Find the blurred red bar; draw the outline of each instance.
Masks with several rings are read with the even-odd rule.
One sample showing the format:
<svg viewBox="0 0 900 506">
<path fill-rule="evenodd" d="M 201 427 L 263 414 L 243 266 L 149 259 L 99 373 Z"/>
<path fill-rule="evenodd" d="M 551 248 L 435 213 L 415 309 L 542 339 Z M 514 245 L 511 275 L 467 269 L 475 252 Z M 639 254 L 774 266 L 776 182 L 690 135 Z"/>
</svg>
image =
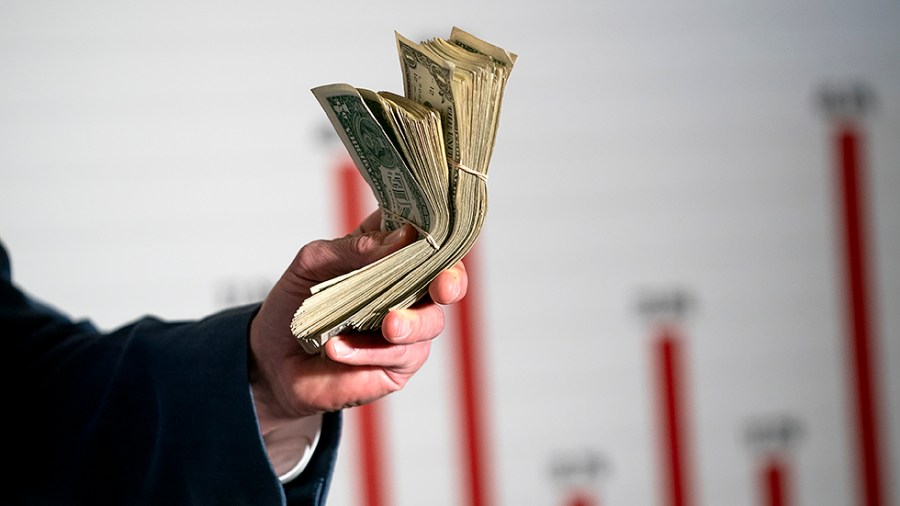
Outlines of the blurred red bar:
<svg viewBox="0 0 900 506">
<path fill-rule="evenodd" d="M 455 341 L 458 372 L 457 381 L 462 422 L 460 425 L 461 433 L 462 476 L 466 483 L 465 497 L 469 506 L 488 506 L 492 504 L 489 484 L 486 451 L 487 430 L 483 413 L 483 402 L 484 382 L 480 359 L 483 354 L 479 343 L 485 338 L 477 310 L 479 303 L 477 289 L 479 285 L 477 248 L 469 252 L 464 260 L 469 280 L 467 296 L 455 306 L 457 335 Z"/>
<path fill-rule="evenodd" d="M 771 455 L 765 462 L 760 472 L 760 481 L 762 504 L 764 506 L 789 506 L 788 499 L 788 471 L 786 463 L 776 455 Z"/>
<path fill-rule="evenodd" d="M 663 326 L 660 330 L 659 335 L 653 344 L 656 363 L 657 385 L 660 447 L 662 452 L 663 504 L 671 506 L 687 506 L 691 504 L 690 476 L 688 469 L 687 449 L 685 442 L 687 433 L 685 412 L 684 371 L 682 340 L 670 326 Z"/>
<path fill-rule="evenodd" d="M 360 473 L 362 480 L 362 506 L 387 506 L 386 463 L 385 441 L 386 433 L 382 427 L 382 415 L 381 404 L 377 401 L 353 409 L 358 428 Z M 338 164 L 336 173 L 340 197 L 337 201 L 340 207 L 337 211 L 341 219 L 340 235 L 352 232 L 365 217 L 363 206 L 363 194 L 366 184 L 349 158 Z"/>
<path fill-rule="evenodd" d="M 565 506 L 600 506 L 599 502 L 595 500 L 592 496 L 588 494 L 583 492 L 578 493 L 574 494 L 569 498 L 565 504 Z"/>
<path fill-rule="evenodd" d="M 362 192 L 366 184 L 357 170 L 351 159 L 347 158 L 339 162 L 336 172 L 337 185 L 339 194 L 337 214 L 341 217 L 339 234 L 347 234 L 353 231 L 365 217 L 362 205 Z"/>
<path fill-rule="evenodd" d="M 883 502 L 879 448 L 879 424 L 876 387 L 877 369 L 873 357 L 877 356 L 874 339 L 871 332 L 870 317 L 875 302 L 869 298 L 868 245 L 866 225 L 865 177 L 861 152 L 862 136 L 860 129 L 853 122 L 845 121 L 837 125 L 834 141 L 837 171 L 838 196 L 841 216 L 839 225 L 843 234 L 845 290 L 845 301 L 847 313 L 847 337 L 851 360 L 850 368 L 851 390 L 854 394 L 855 416 L 861 504 L 868 506 L 881 506 Z"/>
</svg>

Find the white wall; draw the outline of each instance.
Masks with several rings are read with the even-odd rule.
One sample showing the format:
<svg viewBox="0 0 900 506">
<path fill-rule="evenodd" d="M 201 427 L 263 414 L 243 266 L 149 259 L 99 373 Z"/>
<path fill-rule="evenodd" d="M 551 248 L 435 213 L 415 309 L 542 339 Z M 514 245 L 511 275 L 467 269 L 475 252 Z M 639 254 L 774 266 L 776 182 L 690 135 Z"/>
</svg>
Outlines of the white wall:
<svg viewBox="0 0 900 506">
<path fill-rule="evenodd" d="M 548 2 L 375 3 L 223 2 L 3 2 L 0 6 L 0 237 L 11 253 L 16 277 L 25 288 L 67 311 L 109 329 L 149 312 L 171 319 L 192 318 L 262 294 L 304 242 L 337 234 L 337 197 L 331 176 L 342 152 L 309 88 L 333 82 L 402 92 L 393 30 L 415 39 L 448 35 L 453 24 L 520 54 L 507 91 L 490 183 L 491 209 L 481 242 L 477 286 L 482 304 L 491 486 L 497 505 L 570 504 L 575 481 L 600 505 L 663 504 L 656 380 L 651 352 L 658 329 L 638 307 L 680 291 L 694 302 L 676 325 L 685 340 L 688 468 L 696 505 L 760 505 L 757 453 L 769 443 L 746 442 L 751 427 L 778 427 L 785 420 L 801 429 L 787 446 L 791 504 L 861 505 L 847 331 L 832 122 L 819 105 L 823 90 L 871 89 L 875 107 L 860 120 L 864 138 L 873 321 L 884 493 L 900 504 L 900 491 L 893 481 L 900 469 L 900 157 L 900 7 L 894 2 L 754 2 L 610 3 L 569 1 Z M 386 401 L 390 505 L 463 505 L 451 325 L 425 368 L 405 391 Z M 360 504 L 352 413 L 331 503 Z M 597 475 L 584 470 L 592 459 L 603 463 Z"/>
</svg>

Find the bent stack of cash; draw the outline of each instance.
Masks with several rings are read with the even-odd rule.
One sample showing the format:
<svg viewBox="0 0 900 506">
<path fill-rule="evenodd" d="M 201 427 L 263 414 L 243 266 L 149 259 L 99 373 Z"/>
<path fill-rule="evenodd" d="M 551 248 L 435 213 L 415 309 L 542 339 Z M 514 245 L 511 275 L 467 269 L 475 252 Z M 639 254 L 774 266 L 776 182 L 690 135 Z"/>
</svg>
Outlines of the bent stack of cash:
<svg viewBox="0 0 900 506">
<path fill-rule="evenodd" d="M 418 44 L 396 34 L 406 96 L 357 88 L 346 84 L 325 85 L 312 90 L 374 194 L 382 211 L 382 230 L 393 230 L 410 223 L 419 233 L 417 241 L 376 262 L 313 287 L 311 296 L 302 303 L 291 322 L 291 330 L 307 353 L 318 353 L 328 339 L 347 330 L 375 330 L 389 310 L 408 307 L 426 294 L 430 282 L 442 271 L 462 259 L 475 243 L 484 222 L 487 206 L 487 182 L 488 168 L 495 140 L 504 88 L 517 56 L 454 27 L 448 40 L 436 38 Z"/>
</svg>

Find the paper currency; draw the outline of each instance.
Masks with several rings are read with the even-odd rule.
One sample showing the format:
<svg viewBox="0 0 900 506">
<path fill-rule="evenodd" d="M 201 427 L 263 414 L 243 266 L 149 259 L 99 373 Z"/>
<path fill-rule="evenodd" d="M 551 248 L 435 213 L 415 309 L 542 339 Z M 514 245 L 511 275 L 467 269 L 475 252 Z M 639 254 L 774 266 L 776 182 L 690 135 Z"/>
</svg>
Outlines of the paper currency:
<svg viewBox="0 0 900 506">
<path fill-rule="evenodd" d="M 409 223 L 419 231 L 418 241 L 376 262 L 313 287 L 311 296 L 298 308 L 290 327 L 305 351 L 315 354 L 333 336 L 348 330 L 370 330 L 378 327 L 389 310 L 410 306 L 423 295 L 436 275 L 461 259 L 475 243 L 487 213 L 487 173 L 496 137 L 503 91 L 517 56 L 454 27 L 448 40 L 436 38 L 417 44 L 396 33 L 405 97 L 382 91 L 377 93 L 345 84 L 332 84 L 312 90 L 382 208 L 382 228 L 388 231 Z"/>
</svg>

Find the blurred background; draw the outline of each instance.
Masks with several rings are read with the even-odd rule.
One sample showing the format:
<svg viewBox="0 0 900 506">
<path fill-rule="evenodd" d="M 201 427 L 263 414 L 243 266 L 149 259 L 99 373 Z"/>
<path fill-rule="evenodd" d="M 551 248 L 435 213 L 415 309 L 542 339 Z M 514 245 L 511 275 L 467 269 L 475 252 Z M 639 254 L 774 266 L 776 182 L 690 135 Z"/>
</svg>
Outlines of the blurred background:
<svg viewBox="0 0 900 506">
<path fill-rule="evenodd" d="M 490 214 L 470 263 L 473 293 L 450 317 L 426 367 L 402 393 L 349 413 L 330 505 L 900 505 L 900 279 L 900 5 L 896 2 L 537 2 L 256 2 L 5 1 L 0 3 L 0 238 L 9 250 L 19 285 L 72 315 L 111 329 L 146 314 L 184 320 L 261 298 L 305 242 L 346 233 L 346 221 L 374 207 L 366 189 L 342 178 L 349 159 L 309 88 L 335 82 L 403 93 L 393 30 L 415 40 L 448 35 L 453 24 L 520 55 L 506 92 L 490 182 Z"/>
</svg>

